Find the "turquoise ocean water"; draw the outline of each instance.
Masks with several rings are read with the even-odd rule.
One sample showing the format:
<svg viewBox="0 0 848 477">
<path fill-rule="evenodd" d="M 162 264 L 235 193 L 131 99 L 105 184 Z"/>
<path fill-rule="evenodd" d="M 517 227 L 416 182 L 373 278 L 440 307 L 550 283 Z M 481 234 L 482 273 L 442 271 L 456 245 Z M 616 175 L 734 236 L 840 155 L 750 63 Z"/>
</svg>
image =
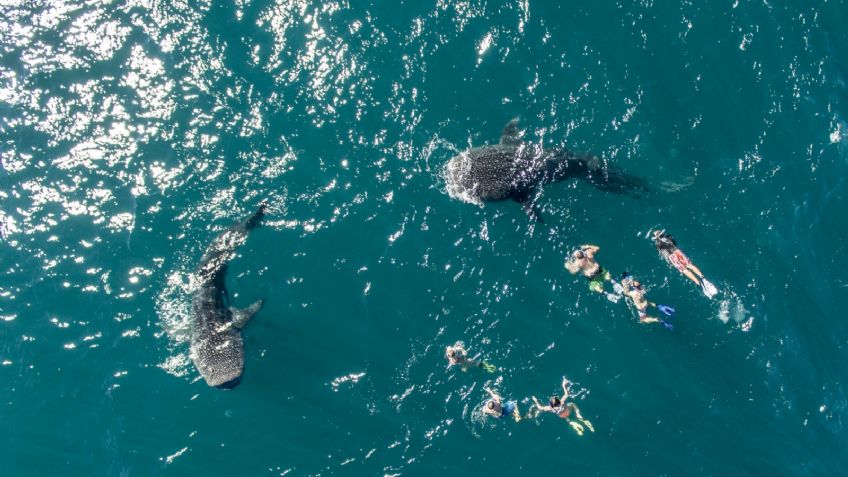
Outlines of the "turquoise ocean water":
<svg viewBox="0 0 848 477">
<path fill-rule="evenodd" d="M 0 2 L 0 377 L 0 465 L 3 475 L 426 475 L 766 476 L 848 475 L 848 325 L 845 320 L 848 138 L 848 1 L 587 2 L 467 0 L 463 1 L 13 1 Z M 668 190 L 639 200 L 598 191 L 580 181 L 548 185 L 539 201 L 546 224 L 531 224 L 516 203 L 465 204 L 446 194 L 441 167 L 460 150 L 496 141 L 505 122 L 520 116 L 526 140 L 593 153 Z M 240 250 L 227 275 L 231 299 L 240 306 L 265 297 L 265 307 L 245 330 L 246 368 L 243 383 L 233 391 L 212 390 L 201 379 L 187 356 L 191 274 L 207 243 L 225 227 L 249 214 L 263 198 L 269 202 L 268 218 Z M 574 245 L 598 243 L 600 262 L 616 273 L 628 269 L 651 286 L 649 297 L 676 306 L 675 331 L 637 324 L 627 306 L 606 301 L 562 269 L 563 258 Z M 576 382 L 577 402 L 597 431 L 580 438 L 554 416 L 517 424 L 480 419 L 484 385 L 494 387 L 526 409 L 528 396 L 549 397 L 565 374 Z M 722 292 L 712 301 L 659 259 L 645 233 L 664 226 Z M 443 348 L 457 340 L 502 368 L 495 374 L 447 369 Z"/>
</svg>

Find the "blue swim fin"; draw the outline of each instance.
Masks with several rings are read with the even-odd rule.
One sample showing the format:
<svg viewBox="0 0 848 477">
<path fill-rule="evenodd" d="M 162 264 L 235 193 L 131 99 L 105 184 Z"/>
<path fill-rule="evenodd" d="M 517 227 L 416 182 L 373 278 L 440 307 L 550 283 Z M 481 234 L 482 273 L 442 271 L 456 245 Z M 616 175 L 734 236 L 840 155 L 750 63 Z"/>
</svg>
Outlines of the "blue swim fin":
<svg viewBox="0 0 848 477">
<path fill-rule="evenodd" d="M 676 310 L 672 307 L 667 305 L 657 304 L 656 306 L 658 310 L 664 314 L 669 317 L 673 317 L 676 312 Z"/>
<path fill-rule="evenodd" d="M 671 331 L 675 330 L 674 329 L 673 325 L 663 320 L 660 320 L 660 323 L 665 327 Z"/>
</svg>

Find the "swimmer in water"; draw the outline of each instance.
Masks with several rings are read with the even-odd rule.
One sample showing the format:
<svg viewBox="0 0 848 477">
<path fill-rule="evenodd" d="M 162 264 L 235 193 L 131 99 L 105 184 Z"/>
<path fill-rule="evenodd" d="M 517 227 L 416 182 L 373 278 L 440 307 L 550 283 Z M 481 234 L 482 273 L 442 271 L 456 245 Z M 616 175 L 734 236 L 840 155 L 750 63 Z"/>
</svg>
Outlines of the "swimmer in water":
<svg viewBox="0 0 848 477">
<path fill-rule="evenodd" d="M 485 402 L 482 408 L 482 412 L 490 416 L 501 419 L 511 415 L 516 422 L 520 422 L 522 418 L 518 409 L 517 402 L 512 400 L 504 402 L 502 397 L 495 392 L 488 388 L 483 388 L 491 397 L 491 399 Z"/>
<path fill-rule="evenodd" d="M 661 305 L 648 301 L 645 296 L 647 291 L 642 284 L 634 278 L 628 272 L 624 272 L 621 277 L 620 283 L 624 296 L 630 299 L 637 311 L 640 323 L 660 323 L 672 330 L 672 325 L 659 318 L 648 315 L 647 310 L 649 306 L 655 307 L 664 314 L 670 317 L 675 313 L 674 308 L 666 305 Z"/>
<path fill-rule="evenodd" d="M 653 232 L 652 238 L 661 257 L 667 262 L 701 288 L 703 293 L 711 299 L 717 292 L 715 286 L 706 279 L 700 269 L 692 263 L 689 259 L 677 246 L 675 239 L 663 230 L 658 230 Z"/>
<path fill-rule="evenodd" d="M 530 397 L 534 403 L 534 408 L 531 408 L 530 416 L 535 417 L 541 412 L 550 412 L 567 421 L 577 434 L 581 436 L 584 434 L 584 426 L 594 433 L 594 428 L 590 421 L 584 418 L 576 404 L 573 402 L 567 402 L 569 395 L 569 388 L 570 382 L 564 377 L 562 382 L 563 396 L 559 397 L 555 395 L 550 398 L 547 405 L 542 405 L 535 396 Z"/>
<path fill-rule="evenodd" d="M 595 292 L 604 294 L 610 301 L 617 302 L 620 297 L 618 295 L 604 291 L 604 282 L 612 280 L 611 274 L 602 267 L 595 259 L 595 254 L 600 250 L 597 245 L 583 245 L 572 253 L 565 263 L 565 268 L 572 274 L 582 273 L 587 278 L 589 289 Z"/>
<path fill-rule="evenodd" d="M 454 345 L 446 347 L 445 355 L 448 360 L 448 367 L 458 365 L 462 368 L 463 371 L 467 371 L 469 367 L 478 367 L 489 373 L 494 373 L 497 369 L 495 366 L 483 360 L 479 361 L 473 360 L 468 357 L 462 341 L 457 341 Z"/>
</svg>

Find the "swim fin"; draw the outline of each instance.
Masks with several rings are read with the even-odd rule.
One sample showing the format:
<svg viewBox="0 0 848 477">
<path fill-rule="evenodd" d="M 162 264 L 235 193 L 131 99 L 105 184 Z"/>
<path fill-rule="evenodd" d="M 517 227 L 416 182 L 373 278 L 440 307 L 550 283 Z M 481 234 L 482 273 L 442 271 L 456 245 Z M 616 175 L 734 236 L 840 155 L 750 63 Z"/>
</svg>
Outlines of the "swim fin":
<svg viewBox="0 0 848 477">
<path fill-rule="evenodd" d="M 705 295 L 709 298 L 711 298 L 717 294 L 718 292 L 717 288 L 710 282 L 706 279 L 702 279 L 702 290 Z"/>
<path fill-rule="evenodd" d="M 568 423 L 575 431 L 578 435 L 579 436 L 583 436 L 584 432 L 584 430 L 583 426 L 579 423 L 575 421 L 568 421 Z"/>
<path fill-rule="evenodd" d="M 672 307 L 667 305 L 657 304 L 656 307 L 658 310 L 664 314 L 669 317 L 673 317 L 676 312 L 676 310 Z"/>
<path fill-rule="evenodd" d="M 480 367 L 485 371 L 489 373 L 494 373 L 497 371 L 497 367 L 490 363 L 484 361 L 484 362 L 481 363 Z"/>
<path fill-rule="evenodd" d="M 622 285 L 618 281 L 612 280 L 611 281 L 613 288 L 614 292 L 619 295 L 623 295 L 624 293 L 624 289 Z"/>
<path fill-rule="evenodd" d="M 660 323 L 669 330 L 671 331 L 675 330 L 674 329 L 673 325 L 663 320 L 660 320 Z"/>
</svg>

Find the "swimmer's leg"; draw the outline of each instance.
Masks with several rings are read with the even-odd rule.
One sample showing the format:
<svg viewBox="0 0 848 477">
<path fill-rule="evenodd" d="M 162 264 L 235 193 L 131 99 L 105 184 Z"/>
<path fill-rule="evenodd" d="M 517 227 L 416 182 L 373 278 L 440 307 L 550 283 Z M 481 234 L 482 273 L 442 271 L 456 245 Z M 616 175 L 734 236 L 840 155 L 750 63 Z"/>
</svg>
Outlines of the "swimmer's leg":
<svg viewBox="0 0 848 477">
<path fill-rule="evenodd" d="M 586 428 L 588 428 L 591 432 L 595 432 L 593 426 L 590 421 L 584 418 L 581 413 L 579 409 L 575 403 L 570 403 L 570 406 L 573 410 L 577 419 L 584 424 Z"/>
<path fill-rule="evenodd" d="M 696 274 L 699 278 L 703 279 L 704 277 L 703 273 L 701 272 L 699 268 L 690 262 L 687 266 L 687 268 Z"/>
<path fill-rule="evenodd" d="M 569 420 L 568 423 L 575 431 L 580 437 L 584 434 L 584 430 L 583 426 L 579 423 L 575 421 Z"/>
<path fill-rule="evenodd" d="M 694 275 L 688 268 L 686 268 L 681 270 L 682 273 L 688 278 L 692 281 L 699 286 L 702 286 L 701 280 Z"/>
<path fill-rule="evenodd" d="M 576 418 L 582 421 L 583 417 L 579 409 L 576 404 L 572 402 L 567 405 L 574 411 Z"/>
</svg>

